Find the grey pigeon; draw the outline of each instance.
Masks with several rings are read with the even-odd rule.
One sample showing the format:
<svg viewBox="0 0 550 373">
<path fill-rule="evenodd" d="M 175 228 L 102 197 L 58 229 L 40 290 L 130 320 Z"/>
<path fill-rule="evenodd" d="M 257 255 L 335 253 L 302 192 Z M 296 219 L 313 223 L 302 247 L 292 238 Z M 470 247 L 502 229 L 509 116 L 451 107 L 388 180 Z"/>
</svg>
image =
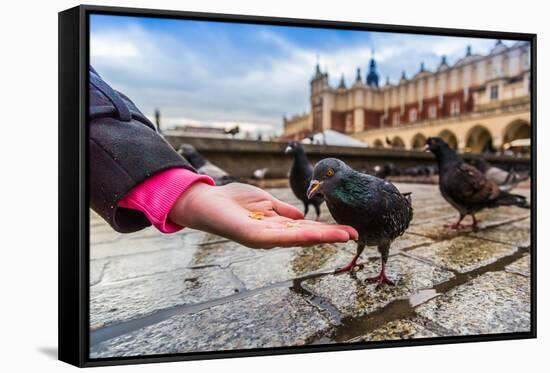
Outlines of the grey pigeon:
<svg viewBox="0 0 550 373">
<path fill-rule="evenodd" d="M 461 222 L 466 215 L 471 215 L 473 222 L 471 226 L 475 231 L 478 221 L 474 214 L 486 208 L 495 208 L 499 206 L 517 206 L 523 208 L 529 208 L 529 204 L 524 196 L 501 191 L 496 183 L 488 178 L 475 167 L 466 163 L 443 139 L 436 137 L 427 138 L 426 148 L 432 152 L 437 159 L 439 171 L 439 185 L 440 191 L 445 200 L 451 204 L 459 213 L 459 218 L 457 222 L 446 226 L 455 229 L 461 228 Z"/>
<path fill-rule="evenodd" d="M 302 144 L 296 141 L 290 141 L 285 150 L 285 154 L 293 154 L 293 162 L 290 170 L 289 179 L 290 187 L 295 195 L 304 205 L 304 216 L 308 214 L 309 206 L 312 203 L 316 212 L 316 220 L 319 220 L 320 216 L 320 206 L 323 202 L 323 199 L 320 195 L 313 198 L 309 199 L 307 195 L 307 190 L 312 177 L 313 167 L 308 160 Z"/>
<path fill-rule="evenodd" d="M 256 169 L 253 173 L 253 177 L 260 180 L 264 179 L 269 169 L 267 168 L 259 168 L 261 169 Z"/>
<path fill-rule="evenodd" d="M 470 164 L 474 166 L 484 174 L 486 178 L 495 182 L 501 191 L 509 192 L 517 186 L 521 182 L 529 179 L 529 172 L 517 172 L 513 170 L 509 171 L 504 170 L 491 164 L 482 158 L 477 157 L 466 161 Z"/>
<path fill-rule="evenodd" d="M 413 216 L 410 194 L 403 194 L 391 183 L 374 176 L 357 172 L 340 160 L 333 158 L 326 158 L 316 164 L 313 171 L 313 177 L 307 194 L 311 198 L 318 193 L 323 195 L 331 214 L 337 223 L 351 226 L 356 229 L 359 235 L 356 254 L 349 264 L 336 271 L 340 272 L 352 270 L 355 266 L 359 257 L 366 246 L 377 246 L 381 256 L 381 270 L 379 275 L 368 279 L 380 285 L 394 283 L 385 275 L 385 269 L 392 241 L 403 234 L 408 227 Z"/>
<path fill-rule="evenodd" d="M 179 148 L 178 153 L 181 155 L 196 169 L 199 174 L 210 176 L 216 183 L 216 185 L 223 185 L 231 183 L 236 181 L 236 179 L 220 168 L 213 164 L 207 160 L 197 151 L 195 147 L 189 144 L 184 144 Z"/>
</svg>

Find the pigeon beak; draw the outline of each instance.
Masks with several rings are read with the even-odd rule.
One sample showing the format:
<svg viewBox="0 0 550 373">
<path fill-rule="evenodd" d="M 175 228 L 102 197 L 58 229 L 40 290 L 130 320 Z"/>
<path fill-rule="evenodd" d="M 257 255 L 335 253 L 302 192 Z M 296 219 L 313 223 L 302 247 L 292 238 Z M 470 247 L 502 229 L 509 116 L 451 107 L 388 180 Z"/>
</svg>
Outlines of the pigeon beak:
<svg viewBox="0 0 550 373">
<path fill-rule="evenodd" d="M 429 152 L 430 150 L 430 148 L 428 144 L 426 144 L 423 150 L 425 152 Z"/>
<path fill-rule="evenodd" d="M 307 191 L 307 195 L 308 199 L 310 199 L 317 193 L 320 188 L 322 184 L 322 182 L 320 182 L 317 180 L 312 180 Z"/>
<path fill-rule="evenodd" d="M 284 153 L 287 154 L 291 152 L 292 151 L 292 147 L 291 146 L 287 146 L 285 149 Z"/>
</svg>

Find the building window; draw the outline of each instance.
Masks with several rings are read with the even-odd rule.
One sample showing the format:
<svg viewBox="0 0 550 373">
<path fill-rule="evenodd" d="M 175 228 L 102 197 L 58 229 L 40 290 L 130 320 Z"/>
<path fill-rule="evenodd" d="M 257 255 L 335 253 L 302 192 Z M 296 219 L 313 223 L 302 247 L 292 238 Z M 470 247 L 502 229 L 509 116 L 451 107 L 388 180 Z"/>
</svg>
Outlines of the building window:
<svg viewBox="0 0 550 373">
<path fill-rule="evenodd" d="M 393 114 L 392 122 L 394 126 L 400 124 L 400 113 L 398 112 L 394 113 Z"/>
<path fill-rule="evenodd" d="M 499 93 L 499 89 L 498 85 L 494 85 L 490 87 L 490 99 L 493 100 L 498 100 Z"/>
<path fill-rule="evenodd" d="M 451 101 L 450 110 L 450 115 L 455 116 L 460 114 L 460 100 L 456 99 Z"/>
<path fill-rule="evenodd" d="M 418 112 L 417 114 L 417 109 L 414 108 L 409 111 L 409 122 L 414 122 L 417 120 Z"/>
<path fill-rule="evenodd" d="M 430 119 L 434 119 L 437 118 L 437 105 L 433 104 L 434 105 L 430 105 L 428 109 L 428 115 Z"/>
</svg>

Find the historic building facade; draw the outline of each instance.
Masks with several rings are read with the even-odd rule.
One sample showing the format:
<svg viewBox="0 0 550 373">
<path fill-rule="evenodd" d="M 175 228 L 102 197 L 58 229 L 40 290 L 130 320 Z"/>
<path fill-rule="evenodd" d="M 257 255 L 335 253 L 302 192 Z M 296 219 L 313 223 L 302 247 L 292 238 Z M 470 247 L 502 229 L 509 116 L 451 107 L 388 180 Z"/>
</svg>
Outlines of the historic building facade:
<svg viewBox="0 0 550 373">
<path fill-rule="evenodd" d="M 530 137 L 530 47 L 528 42 L 518 42 L 509 48 L 499 40 L 487 55 L 473 54 L 469 46 L 466 51 L 465 56 L 451 66 L 444 55 L 436 71 L 427 71 L 422 63 L 418 72 L 408 79 L 403 71 L 399 83 L 380 86 L 375 60 L 370 60 L 368 72 L 364 81 L 358 68 L 355 83 L 350 87 L 346 86 L 343 77 L 337 87 L 330 87 L 328 73 L 321 71 L 318 64 L 311 82 L 311 111 L 305 114 L 284 119 L 284 138 L 300 139 L 327 129 L 332 129 L 352 136 L 366 142 L 371 146 L 416 149 L 423 147 L 426 138 L 430 136 L 441 136 L 452 146 L 463 151 L 481 152 L 498 150 L 511 141 Z"/>
</svg>

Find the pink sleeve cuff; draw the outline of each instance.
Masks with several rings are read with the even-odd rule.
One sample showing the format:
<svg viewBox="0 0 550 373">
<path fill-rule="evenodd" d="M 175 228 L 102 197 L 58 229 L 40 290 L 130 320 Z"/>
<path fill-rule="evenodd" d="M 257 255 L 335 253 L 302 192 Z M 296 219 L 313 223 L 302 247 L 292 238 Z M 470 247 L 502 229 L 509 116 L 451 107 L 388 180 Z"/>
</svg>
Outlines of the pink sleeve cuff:
<svg viewBox="0 0 550 373">
<path fill-rule="evenodd" d="M 118 204 L 119 207 L 127 208 L 137 210 L 143 212 L 150 222 L 159 230 L 164 233 L 173 233 L 185 228 L 170 221 L 168 216 L 173 206 L 180 196 L 192 185 L 196 182 L 200 181 L 211 185 L 215 185 L 214 180 L 205 175 L 201 175 L 182 168 L 172 168 L 159 173 L 149 178 L 133 188 Z"/>
</svg>

